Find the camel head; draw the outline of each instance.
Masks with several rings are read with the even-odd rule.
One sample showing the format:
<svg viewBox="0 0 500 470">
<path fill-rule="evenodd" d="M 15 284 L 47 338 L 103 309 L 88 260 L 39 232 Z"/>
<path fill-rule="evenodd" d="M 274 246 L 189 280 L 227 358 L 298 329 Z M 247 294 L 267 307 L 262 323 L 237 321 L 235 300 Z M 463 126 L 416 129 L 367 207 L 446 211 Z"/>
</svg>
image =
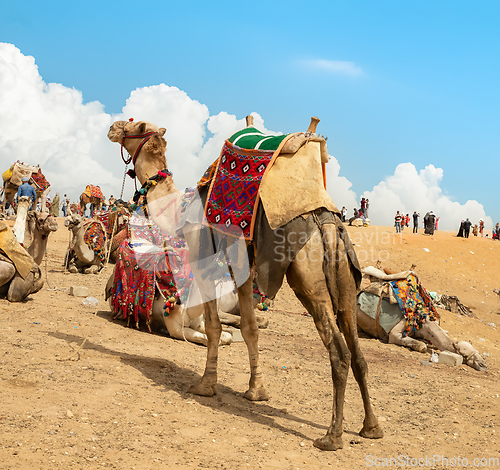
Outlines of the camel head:
<svg viewBox="0 0 500 470">
<path fill-rule="evenodd" d="M 77 214 L 71 214 L 65 218 L 64 225 L 70 230 L 74 232 L 78 230 L 83 224 L 84 219 L 81 215 Z"/>
<path fill-rule="evenodd" d="M 477 350 L 473 348 L 471 344 L 465 341 L 459 341 L 452 344 L 456 352 L 464 357 L 464 363 L 478 371 L 487 371 L 487 365 L 484 359 Z"/>
<path fill-rule="evenodd" d="M 30 229 L 33 222 L 34 224 L 33 230 L 35 227 L 42 235 L 48 236 L 52 232 L 58 231 L 58 225 L 57 221 L 55 217 L 46 212 L 38 212 L 32 211 L 28 214 L 29 224 L 30 222 Z"/>
<path fill-rule="evenodd" d="M 140 154 L 134 163 L 134 169 L 137 176 L 142 184 L 148 178 L 154 175 L 160 170 L 167 168 L 165 155 L 167 142 L 163 137 L 166 131 L 166 128 L 159 128 L 155 125 L 144 121 L 135 122 L 127 121 L 116 121 L 110 127 L 108 134 L 108 140 L 119 143 L 123 145 L 131 156 L 134 156 L 143 139 L 139 138 L 126 138 L 129 136 L 141 136 L 153 132 L 158 133 L 151 136 L 143 145 Z"/>
</svg>

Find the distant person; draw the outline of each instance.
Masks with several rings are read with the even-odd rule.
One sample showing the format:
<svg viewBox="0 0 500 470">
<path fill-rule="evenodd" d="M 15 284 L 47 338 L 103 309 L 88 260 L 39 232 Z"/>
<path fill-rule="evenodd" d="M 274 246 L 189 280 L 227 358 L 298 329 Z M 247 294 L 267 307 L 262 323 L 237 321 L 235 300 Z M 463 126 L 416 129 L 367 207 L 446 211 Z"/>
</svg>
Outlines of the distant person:
<svg viewBox="0 0 500 470">
<path fill-rule="evenodd" d="M 464 226 L 465 220 L 462 220 L 460 226 L 458 233 L 457 232 L 457 237 L 464 237 Z"/>
<path fill-rule="evenodd" d="M 366 202 L 364 196 L 361 200 L 360 205 L 361 206 L 360 209 L 360 213 L 363 214 L 365 213 L 366 206 Z"/>
<path fill-rule="evenodd" d="M 399 211 L 397 211 L 397 213 L 395 217 L 395 221 L 396 233 L 401 233 L 401 229 L 402 217 Z"/>
<path fill-rule="evenodd" d="M 369 205 L 369 201 L 368 197 L 365 201 L 365 212 L 364 212 L 366 216 L 366 218 L 370 217 L 368 215 Z"/>
<path fill-rule="evenodd" d="M 476 223 L 473 227 L 472 231 L 473 235 L 477 237 L 478 235 L 478 226 Z"/>
<path fill-rule="evenodd" d="M 406 225 L 406 217 L 404 215 L 403 211 L 401 211 L 401 231 L 404 231 L 404 229 Z"/>
<path fill-rule="evenodd" d="M 481 237 L 483 237 L 484 226 L 484 222 L 483 219 L 480 219 L 479 224 L 479 232 Z"/>
<path fill-rule="evenodd" d="M 429 211 L 424 217 L 424 224 L 425 228 L 424 233 L 427 234 L 432 235 L 434 234 L 435 226 L 435 216 L 433 212 L 434 211 Z"/>
<path fill-rule="evenodd" d="M 440 217 L 436 217 L 435 222 L 435 230 L 438 230 L 438 223 L 440 219 Z"/>
<path fill-rule="evenodd" d="M 343 207 L 342 205 L 342 211 L 341 209 L 340 213 L 342 217 L 342 222 L 345 222 L 345 215 L 347 214 L 347 210 L 344 205 Z"/>
<path fill-rule="evenodd" d="M 500 238 L 500 225 L 498 222 L 494 228 L 493 227 L 492 239 L 495 240 L 499 240 Z"/>
<path fill-rule="evenodd" d="M 113 206 L 115 204 L 116 200 L 113 195 L 111 195 L 108 202 L 109 204 L 109 206 Z M 345 209 L 344 207 L 343 209 Z M 345 220 L 345 217 L 344 218 Z"/>
<path fill-rule="evenodd" d="M 19 201 L 19 198 L 24 196 L 31 197 L 32 201 L 30 208 L 30 211 L 37 198 L 36 192 L 34 188 L 29 184 L 29 178 L 25 177 L 23 177 L 21 186 L 19 186 L 17 193 L 18 199 Z"/>
<path fill-rule="evenodd" d="M 67 217 L 68 209 L 70 201 L 66 194 L 64 194 L 64 198 L 63 199 L 61 208 L 63 213 L 64 217 Z"/>
<path fill-rule="evenodd" d="M 59 205 L 60 197 L 58 192 L 57 192 L 53 200 L 51 201 L 49 210 L 49 214 L 55 217 L 59 217 Z"/>
<path fill-rule="evenodd" d="M 354 216 L 349 219 L 349 225 L 352 225 L 352 222 L 358 218 L 359 218 L 359 213 L 357 209 L 355 208 L 354 207 L 353 212 Z"/>
<path fill-rule="evenodd" d="M 414 210 L 413 219 L 413 233 L 418 233 L 418 220 L 420 216 L 420 214 L 415 211 Z"/>
<path fill-rule="evenodd" d="M 464 223 L 464 236 L 465 238 L 469 238 L 470 229 L 472 224 L 469 219 L 468 217 Z"/>
<path fill-rule="evenodd" d="M 406 227 L 409 227 L 410 222 L 410 218 L 409 214 L 406 214 L 405 219 L 405 223 Z"/>
</svg>

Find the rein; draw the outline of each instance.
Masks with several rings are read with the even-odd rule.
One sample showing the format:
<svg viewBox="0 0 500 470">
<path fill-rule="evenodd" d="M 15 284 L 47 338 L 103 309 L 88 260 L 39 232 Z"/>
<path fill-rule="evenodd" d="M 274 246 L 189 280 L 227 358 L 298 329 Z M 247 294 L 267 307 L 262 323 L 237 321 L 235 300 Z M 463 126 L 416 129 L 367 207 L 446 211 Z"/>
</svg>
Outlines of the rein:
<svg viewBox="0 0 500 470">
<path fill-rule="evenodd" d="M 147 133 L 139 135 L 125 135 L 125 126 L 123 129 L 124 135 L 121 141 L 121 156 L 123 161 L 127 166 L 131 161 L 135 165 L 137 157 L 145 143 L 154 135 L 159 135 L 159 133 L 154 131 Z M 126 160 L 123 154 L 124 142 L 126 138 L 131 139 L 143 139 L 139 145 L 133 156 L 129 156 Z"/>
</svg>

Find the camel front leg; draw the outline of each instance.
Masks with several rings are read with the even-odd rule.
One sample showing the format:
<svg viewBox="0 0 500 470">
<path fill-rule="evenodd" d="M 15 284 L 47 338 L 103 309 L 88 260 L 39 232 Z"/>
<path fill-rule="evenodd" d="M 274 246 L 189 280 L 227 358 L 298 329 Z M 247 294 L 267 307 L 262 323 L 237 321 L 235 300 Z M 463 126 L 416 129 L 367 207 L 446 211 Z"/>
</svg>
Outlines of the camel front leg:
<svg viewBox="0 0 500 470">
<path fill-rule="evenodd" d="M 241 334 L 247 346 L 249 357 L 251 375 L 249 383 L 249 389 L 245 392 L 244 397 L 252 401 L 260 401 L 269 399 L 269 395 L 265 386 L 262 372 L 259 360 L 258 344 L 259 330 L 253 305 L 253 280 L 250 275 L 246 282 L 238 287 L 238 293 L 241 317 Z"/>
<path fill-rule="evenodd" d="M 405 320 L 403 319 L 397 324 L 393 327 L 389 333 L 389 344 L 394 344 L 408 347 L 414 350 L 422 353 L 427 351 L 427 345 L 421 341 L 416 340 L 408 336 L 404 337 L 402 334 L 405 328 Z"/>
<path fill-rule="evenodd" d="M 217 312 L 216 300 L 210 300 L 205 303 L 205 310 L 204 315 L 205 323 L 205 327 L 207 335 L 207 359 L 204 374 L 199 383 L 190 387 L 189 391 L 194 394 L 202 396 L 214 396 L 217 392 L 217 376 L 218 354 L 218 347 L 222 331 L 222 327 Z"/>
</svg>

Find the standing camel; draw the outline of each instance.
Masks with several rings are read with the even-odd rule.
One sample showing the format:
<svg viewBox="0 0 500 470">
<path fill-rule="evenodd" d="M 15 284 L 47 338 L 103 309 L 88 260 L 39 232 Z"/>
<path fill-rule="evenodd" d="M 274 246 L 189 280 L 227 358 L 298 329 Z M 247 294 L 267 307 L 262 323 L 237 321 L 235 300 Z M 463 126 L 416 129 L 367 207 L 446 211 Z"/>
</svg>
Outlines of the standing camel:
<svg viewBox="0 0 500 470">
<path fill-rule="evenodd" d="M 105 199 L 99 186 L 87 185 L 85 191 L 80 195 L 79 202 L 82 216 L 84 215 L 87 204 L 92 204 L 95 210 L 101 211 L 102 207 L 105 202 Z M 91 212 L 91 218 L 93 215 Z"/>
<path fill-rule="evenodd" d="M 50 191 L 50 185 L 42 173 L 38 165 L 34 166 L 26 165 L 20 162 L 16 162 L 11 168 L 13 172 L 7 172 L 10 176 L 6 179 L 4 179 L 4 190 L 3 199 L 0 205 L 0 211 L 4 213 L 6 202 L 11 204 L 14 202 L 14 198 L 21 184 L 21 177 L 24 176 L 30 178 L 30 183 L 35 189 L 37 197 L 37 201 L 40 200 L 42 212 L 48 212 L 48 208 L 46 206 L 46 200 L 47 196 Z"/>
<path fill-rule="evenodd" d="M 331 423 L 325 436 L 314 441 L 314 445 L 323 450 L 336 450 L 342 448 L 343 410 L 346 384 L 350 364 L 361 391 L 364 406 L 365 416 L 360 435 L 367 438 L 380 438 L 384 435 L 371 406 L 367 382 L 367 366 L 359 346 L 356 323 L 356 292 L 361 276 L 358 262 L 348 236 L 338 214 L 320 209 L 306 217 L 297 217 L 282 227 L 286 234 L 307 225 L 310 236 L 285 269 L 288 282 L 301 302 L 313 318 L 319 334 L 329 353 L 334 387 L 333 410 Z M 136 176 L 146 190 L 148 211 L 159 226 L 169 234 L 176 225 L 177 214 L 174 210 L 165 216 L 165 207 L 178 196 L 171 174 L 167 169 L 165 154 L 166 142 L 163 137 L 166 130 L 143 121 L 137 122 L 116 121 L 110 128 L 108 135 L 109 140 L 122 144 L 131 156 Z M 208 338 L 206 368 L 201 381 L 189 389 L 192 393 L 203 396 L 212 396 L 216 394 L 218 349 L 222 327 L 217 313 L 215 283 L 200 272 L 195 272 L 195 278 L 205 303 L 205 326 Z M 244 395 L 248 399 L 253 401 L 269 399 L 259 361 L 258 340 L 258 327 L 252 303 L 253 288 L 251 275 L 248 271 L 248 278 L 237 287 L 241 317 L 241 331 L 249 353 L 251 375 L 248 389 Z M 190 252 L 189 258 L 191 266 L 203 261 L 204 255 L 201 248 L 200 227 L 193 224 L 182 227 Z M 268 259 L 261 257 L 268 247 L 257 239 L 253 242 L 255 269 L 265 272 Z M 266 215 L 259 205 L 260 216 L 255 219 L 255 230 L 265 230 L 267 221 Z M 318 120 L 314 118 L 301 144 L 308 145 L 307 141 L 315 138 L 315 131 Z M 296 192 L 297 199 L 305 196 Z"/>
</svg>

